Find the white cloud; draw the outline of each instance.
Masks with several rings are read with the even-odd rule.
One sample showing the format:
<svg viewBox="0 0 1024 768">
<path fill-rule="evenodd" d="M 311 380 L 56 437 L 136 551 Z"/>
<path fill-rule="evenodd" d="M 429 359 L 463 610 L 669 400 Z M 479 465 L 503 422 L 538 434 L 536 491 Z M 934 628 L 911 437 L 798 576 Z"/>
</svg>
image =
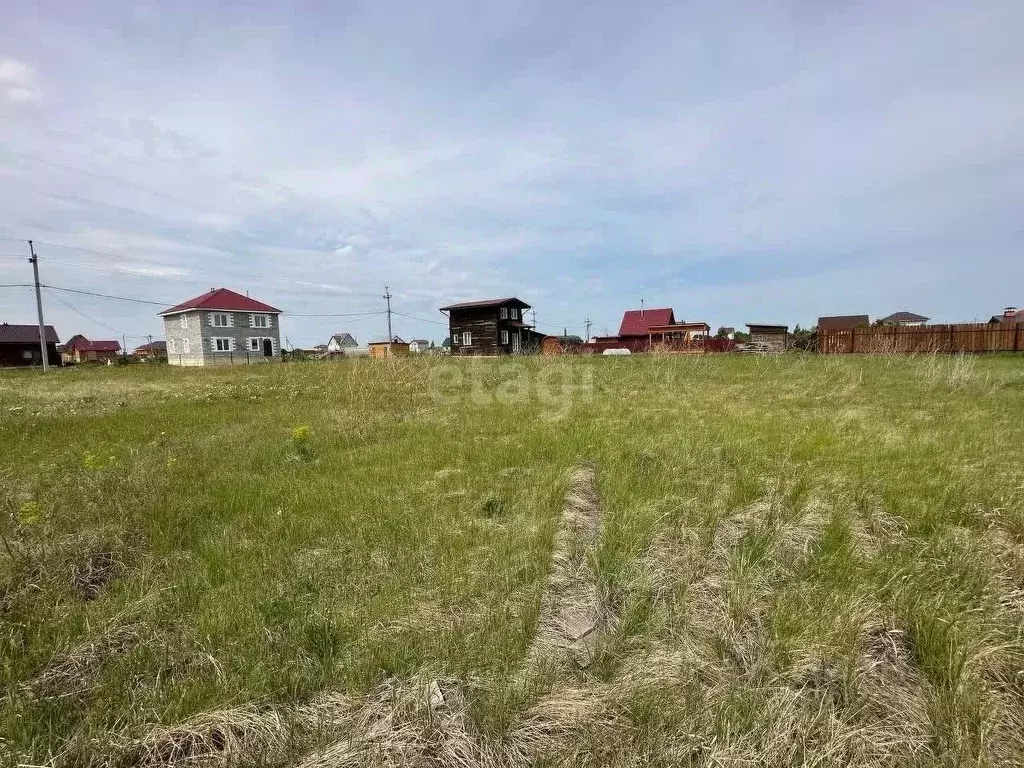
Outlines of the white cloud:
<svg viewBox="0 0 1024 768">
<path fill-rule="evenodd" d="M 26 63 L 13 58 L 2 58 L 0 62 L 0 91 L 11 101 L 21 103 L 38 103 L 41 99 L 41 93 L 37 85 L 37 79 L 35 71 Z"/>
<path fill-rule="evenodd" d="M 1024 197 L 1024 104 L 1019 97 L 1024 58 L 1015 33 L 1024 21 L 1020 0 L 992 0 L 968 10 L 957 0 L 901 5 L 869 1 L 843 10 L 819 4 L 750 4 L 740 19 L 724 4 L 655 2 L 640 16 L 609 0 L 580 9 L 533 0 L 464 14 L 448 0 L 425 9 L 411 0 L 386 0 L 337 17 L 329 4 L 314 12 L 279 14 L 270 6 L 259 28 L 215 7 L 137 14 L 105 8 L 73 23 L 51 11 L 11 14 L 0 33 L 3 51 L 47 25 L 37 56 L 46 63 L 46 110 L 6 109 L 0 153 L 0 236 L 49 240 L 94 251 L 67 257 L 120 268 L 121 274 L 73 274 L 77 285 L 151 298 L 185 298 L 196 285 L 236 285 L 295 314 L 379 309 L 385 283 L 408 314 L 432 317 L 446 300 L 519 292 L 559 329 L 589 315 L 610 326 L 641 298 L 734 326 L 756 315 L 808 322 L 821 313 L 910 307 L 931 316 L 969 316 L 1022 299 L 980 286 L 960 291 L 962 264 L 983 263 L 1008 286 L 1020 283 L 1018 200 Z M 24 60 L 0 59 L 0 104 L 40 100 L 40 78 Z M 291 326 L 293 340 L 318 339 L 334 321 L 304 320 Z M 0 292 L 0 314 L 21 309 Z M 912 255 L 919 269 L 889 269 Z M 128 307 L 144 326 L 149 310 Z"/>
</svg>

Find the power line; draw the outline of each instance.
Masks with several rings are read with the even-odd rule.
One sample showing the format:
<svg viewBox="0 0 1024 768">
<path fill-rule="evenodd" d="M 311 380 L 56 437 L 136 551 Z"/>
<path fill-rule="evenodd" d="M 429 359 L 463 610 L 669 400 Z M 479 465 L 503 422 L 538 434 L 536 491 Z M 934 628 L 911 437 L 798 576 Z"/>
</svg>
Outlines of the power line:
<svg viewBox="0 0 1024 768">
<path fill-rule="evenodd" d="M 17 287 L 22 288 L 29 288 L 34 287 L 34 284 L 23 283 L 25 284 L 0 284 L 0 288 L 13 288 Z"/>
<path fill-rule="evenodd" d="M 415 320 L 426 323 L 448 327 L 449 324 L 441 321 L 431 320 L 406 314 L 393 310 L 392 311 L 393 314 L 406 318 Z"/>
<path fill-rule="evenodd" d="M 119 300 L 143 304 L 158 306 L 172 306 L 174 302 L 161 301 L 161 302 L 149 300 L 127 297 L 112 295 L 78 289 L 73 289 L 50 285 L 44 285 L 42 286 L 50 289 L 90 296 L 115 300 Z"/>
<path fill-rule="evenodd" d="M 59 259 L 48 258 L 48 261 L 57 261 L 61 263 L 120 274 L 200 285 L 209 285 L 210 280 L 193 279 L 180 276 L 149 275 L 128 269 L 111 266 L 98 265 Z M 270 287 L 282 293 L 313 294 L 329 296 L 344 296 L 377 297 L 377 293 L 359 293 L 344 291 L 318 291 L 305 288 L 293 291 L 270 284 Z M 73 246 L 45 241 L 35 240 L 37 244 L 101 256 L 117 260 L 125 258 L 123 254 L 117 254 L 79 246 Z M 236 285 L 252 288 L 252 284 L 241 283 L 230 272 L 222 272 L 223 276 Z M 262 283 L 260 289 L 266 288 L 268 284 Z"/>
<path fill-rule="evenodd" d="M 50 285 L 43 285 L 48 289 L 74 293 L 94 297 L 158 306 L 170 306 L 174 302 L 164 301 L 157 301 L 113 295 L 78 289 L 73 289 Z M 385 310 L 377 311 L 356 312 L 348 313 L 285 313 L 292 317 L 304 317 L 308 318 L 325 317 L 366 317 L 385 314 Z M 27 283 L 24 287 L 32 287 Z"/>
<path fill-rule="evenodd" d="M 366 317 L 384 315 L 386 311 L 374 311 L 351 313 L 317 313 L 313 314 L 303 313 L 284 313 L 291 317 L 314 318 L 354 317 Z"/>
<path fill-rule="evenodd" d="M 48 286 L 46 286 L 48 293 L 54 297 L 57 301 L 86 319 L 118 334 L 141 338 L 146 338 L 145 335 L 136 335 L 126 334 L 122 331 L 99 320 L 87 314 L 76 307 L 55 292 Z"/>
</svg>

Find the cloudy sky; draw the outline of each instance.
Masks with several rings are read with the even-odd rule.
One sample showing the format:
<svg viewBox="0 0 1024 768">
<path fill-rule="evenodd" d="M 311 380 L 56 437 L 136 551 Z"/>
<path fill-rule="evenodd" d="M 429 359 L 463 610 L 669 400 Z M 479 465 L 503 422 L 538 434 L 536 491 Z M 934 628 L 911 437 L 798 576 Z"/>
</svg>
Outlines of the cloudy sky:
<svg viewBox="0 0 1024 768">
<path fill-rule="evenodd" d="M 515 294 L 536 306 L 540 330 L 582 332 L 584 316 L 613 333 L 625 307 L 673 306 L 677 317 L 738 326 L 751 321 L 811 324 L 819 314 L 919 312 L 941 321 L 986 317 L 1007 304 L 1024 305 L 1024 45 L 1024 2 L 1010 0 L 825 3 L 809 0 L 770 2 L 462 2 L 458 0 L 297 3 L 85 3 L 7 0 L 0 19 L 0 285 L 30 280 L 24 239 L 35 239 L 45 284 L 171 304 L 223 284 L 285 309 L 284 332 L 296 346 L 323 342 L 331 331 L 353 331 L 361 341 L 384 334 L 384 284 L 395 294 L 395 331 L 407 337 L 444 338 L 438 306 L 456 300 Z M 47 290 L 45 312 L 62 337 L 160 334 L 156 306 Z M 0 287 L 0 319 L 34 322 L 31 291 Z"/>
</svg>

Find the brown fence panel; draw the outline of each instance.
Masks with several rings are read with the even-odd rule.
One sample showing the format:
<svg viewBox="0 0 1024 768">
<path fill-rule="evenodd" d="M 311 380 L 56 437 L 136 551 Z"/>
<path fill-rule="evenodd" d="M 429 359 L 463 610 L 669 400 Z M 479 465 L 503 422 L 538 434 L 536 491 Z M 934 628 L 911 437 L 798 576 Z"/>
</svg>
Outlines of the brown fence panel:
<svg viewBox="0 0 1024 768">
<path fill-rule="evenodd" d="M 914 327 L 892 326 L 877 326 L 848 329 L 827 329 L 818 331 L 818 351 L 824 354 L 907 354 L 1009 352 L 1024 352 L 1024 325 L 992 324 L 978 323 L 974 324 L 932 325 Z"/>
</svg>

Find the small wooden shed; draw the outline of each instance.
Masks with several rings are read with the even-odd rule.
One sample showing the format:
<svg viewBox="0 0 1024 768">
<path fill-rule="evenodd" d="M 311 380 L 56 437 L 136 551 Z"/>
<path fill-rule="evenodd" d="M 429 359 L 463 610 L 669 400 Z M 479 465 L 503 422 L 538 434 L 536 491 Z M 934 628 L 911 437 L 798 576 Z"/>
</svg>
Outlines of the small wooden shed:
<svg viewBox="0 0 1024 768">
<path fill-rule="evenodd" d="M 784 351 L 789 345 L 789 334 L 787 325 L 766 324 L 756 323 L 755 324 L 747 323 L 750 336 L 750 343 L 757 343 L 766 344 Z"/>
<path fill-rule="evenodd" d="M 569 354 L 580 354 L 583 349 L 583 341 L 578 335 L 564 335 L 558 336 L 550 335 L 544 337 L 541 342 L 541 351 L 542 355 L 547 356 Z"/>
<path fill-rule="evenodd" d="M 386 340 L 373 341 L 368 344 L 370 358 L 378 359 L 401 356 L 408 356 L 410 352 L 408 344 L 396 335 L 390 342 Z"/>
</svg>

